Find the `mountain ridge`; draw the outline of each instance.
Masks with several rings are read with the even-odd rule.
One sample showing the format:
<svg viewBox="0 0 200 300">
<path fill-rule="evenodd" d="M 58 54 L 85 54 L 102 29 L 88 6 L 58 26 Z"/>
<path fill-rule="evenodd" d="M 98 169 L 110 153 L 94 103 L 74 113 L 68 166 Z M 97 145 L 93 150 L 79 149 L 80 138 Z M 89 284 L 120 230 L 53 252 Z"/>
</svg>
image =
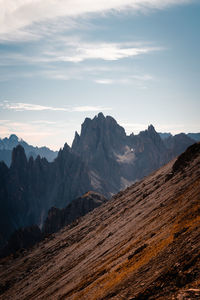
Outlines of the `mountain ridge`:
<svg viewBox="0 0 200 300">
<path fill-rule="evenodd" d="M 94 119 L 86 118 L 82 125 L 81 134 L 75 134 L 74 142 L 71 147 L 66 143 L 53 162 L 49 162 L 40 156 L 27 158 L 23 147 L 20 145 L 13 149 L 11 166 L 9 168 L 0 162 L 0 176 L 2 183 L 2 187 L 0 191 L 0 245 L 2 246 L 13 232 L 21 227 L 31 226 L 36 224 L 41 227 L 48 213 L 48 210 L 53 206 L 60 209 L 64 207 L 74 199 L 79 197 L 90 190 L 103 194 L 108 199 L 113 195 L 141 179 L 157 169 L 185 150 L 189 146 L 195 142 L 183 134 L 176 136 L 176 138 L 170 137 L 170 143 L 166 147 L 166 140 L 164 142 L 151 124 L 147 130 L 140 132 L 140 134 L 127 136 L 123 127 L 118 124 L 114 118 L 99 113 Z"/>
<path fill-rule="evenodd" d="M 166 165 L 116 195 L 109 201 L 82 218 L 74 228 L 66 227 L 54 235 L 39 244 L 33 249 L 15 259 L 11 257 L 0 261 L 0 279 L 2 292 L 0 299 L 10 298 L 14 295 L 16 300 L 30 299 L 85 299 L 89 300 L 118 299 L 136 300 L 143 299 L 163 299 L 167 300 L 176 299 L 197 299 L 200 295 L 199 283 L 200 277 L 200 262 L 199 257 L 200 237 L 200 170 L 200 143 L 193 145 L 184 153 Z M 168 176 L 173 173 L 172 177 Z"/>
<path fill-rule="evenodd" d="M 11 162 L 12 158 L 11 160 L 12 151 L 17 145 L 21 145 L 23 147 L 28 158 L 32 156 L 34 158 L 36 158 L 39 154 L 40 156 L 41 157 L 45 157 L 49 162 L 53 161 L 56 157 L 58 153 L 58 151 L 54 151 L 45 146 L 41 147 L 35 147 L 29 144 L 23 140 L 18 138 L 15 134 L 11 134 L 8 139 L 6 136 L 4 139 L 0 139 L 0 161 L 2 160 L 8 165 L 6 166 L 10 166 Z"/>
</svg>

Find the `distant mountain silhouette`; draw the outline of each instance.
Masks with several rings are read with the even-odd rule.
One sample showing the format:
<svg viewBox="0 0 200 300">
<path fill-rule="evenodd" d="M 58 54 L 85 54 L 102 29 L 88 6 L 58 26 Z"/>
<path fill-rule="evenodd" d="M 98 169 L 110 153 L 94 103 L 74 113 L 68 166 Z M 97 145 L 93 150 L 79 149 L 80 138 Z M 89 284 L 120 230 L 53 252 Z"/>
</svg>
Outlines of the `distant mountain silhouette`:
<svg viewBox="0 0 200 300">
<path fill-rule="evenodd" d="M 48 236 L 35 247 L 27 251 L 22 251 L 15 256 L 10 256 L 0 260 L 0 299 L 13 299 L 17 300 L 36 299 L 78 299 L 85 300 L 126 299 L 132 300 L 163 299 L 167 300 L 176 299 L 200 299 L 200 259 L 199 255 L 200 239 L 200 143 L 196 143 L 190 147 L 180 156 L 150 175 L 135 183 L 125 190 L 120 192 L 107 202 L 78 220 L 74 226 L 67 226 L 55 234 Z M 154 134 L 152 127 L 144 135 Z M 37 237 L 37 229 L 32 230 Z"/>
<path fill-rule="evenodd" d="M 197 142 L 199 142 L 200 140 L 200 133 L 188 133 L 187 136 L 188 136 Z"/>
<path fill-rule="evenodd" d="M 189 133 L 185 135 L 188 135 L 186 136 L 196 141 L 197 142 L 199 142 L 200 140 L 200 133 Z M 170 132 L 168 133 L 163 133 L 159 132 L 159 134 L 161 138 L 162 139 L 164 140 L 172 136 L 173 136 Z"/>
<path fill-rule="evenodd" d="M 76 134 L 71 148 L 66 144 L 59 152 L 56 158 L 53 162 L 48 162 L 46 158 L 41 158 L 40 156 L 27 158 L 23 146 L 18 144 L 13 150 L 11 164 L 8 168 L 3 161 L 0 165 L 0 245 L 3 246 L 12 233 L 16 230 L 22 227 L 31 226 L 35 224 L 41 227 L 51 207 L 55 207 L 61 209 L 65 207 L 74 199 L 80 197 L 90 189 L 101 194 L 108 198 L 123 189 L 159 168 L 163 165 L 182 152 L 195 141 L 184 134 L 173 136 L 163 140 L 151 124 L 147 130 L 141 132 L 137 135 L 132 134 L 127 136 L 124 129 L 110 116 L 105 117 L 101 112 L 93 119 L 86 118 L 82 126 L 80 135 Z M 12 135 L 11 140 L 17 142 L 17 138 Z"/>
<path fill-rule="evenodd" d="M 40 156 L 41 157 L 45 157 L 49 162 L 53 161 L 56 157 L 58 153 L 57 151 L 53 151 L 46 147 L 35 147 L 30 145 L 21 139 L 19 139 L 15 134 L 11 134 L 9 138 L 0 139 L 0 161 L 3 161 L 8 165 L 6 166 L 10 166 L 11 162 L 12 149 L 18 145 L 20 145 L 23 147 L 28 158 L 31 156 L 35 159 L 39 154 Z"/>
<path fill-rule="evenodd" d="M 162 140 L 163 140 L 171 136 L 173 135 L 169 132 L 168 133 L 164 132 L 165 133 L 159 132 L 159 134 Z"/>
</svg>

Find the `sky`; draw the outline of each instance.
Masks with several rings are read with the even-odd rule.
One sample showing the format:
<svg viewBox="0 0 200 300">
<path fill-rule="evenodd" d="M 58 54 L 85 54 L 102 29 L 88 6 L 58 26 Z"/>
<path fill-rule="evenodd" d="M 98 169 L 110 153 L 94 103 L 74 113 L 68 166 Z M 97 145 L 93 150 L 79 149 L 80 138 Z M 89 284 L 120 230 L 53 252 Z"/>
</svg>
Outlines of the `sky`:
<svg viewBox="0 0 200 300">
<path fill-rule="evenodd" d="M 14 134 L 33 145 L 41 146 L 45 145 L 56 150 L 62 147 L 66 141 L 69 145 L 73 141 L 75 130 L 80 133 L 81 125 L 86 117 L 92 118 L 100 112 L 114 117 L 119 124 L 123 126 L 128 134 L 146 129 L 149 124 L 153 124 L 157 132 L 170 132 L 174 134 L 182 132 L 200 132 L 200 32 L 200 0 L 194 0 L 9 0 L 0 0 L 0 138 Z"/>
</svg>

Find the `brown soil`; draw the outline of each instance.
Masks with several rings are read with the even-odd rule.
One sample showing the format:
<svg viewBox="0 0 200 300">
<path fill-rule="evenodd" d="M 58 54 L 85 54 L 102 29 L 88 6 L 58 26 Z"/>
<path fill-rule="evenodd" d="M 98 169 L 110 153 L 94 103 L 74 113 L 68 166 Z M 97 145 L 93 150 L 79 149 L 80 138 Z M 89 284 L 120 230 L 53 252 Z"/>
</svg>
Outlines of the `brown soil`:
<svg viewBox="0 0 200 300">
<path fill-rule="evenodd" d="M 173 170 L 174 161 L 115 196 L 107 203 L 96 209 L 71 226 L 66 227 L 56 234 L 52 235 L 29 251 L 22 251 L 16 255 L 0 260 L 0 299 L 14 299 L 18 300 L 33 299 L 71 299 L 84 300 L 127 299 L 131 300 L 154 299 L 200 299 L 200 155 L 199 150 L 190 160 L 187 156 L 187 162 Z"/>
</svg>

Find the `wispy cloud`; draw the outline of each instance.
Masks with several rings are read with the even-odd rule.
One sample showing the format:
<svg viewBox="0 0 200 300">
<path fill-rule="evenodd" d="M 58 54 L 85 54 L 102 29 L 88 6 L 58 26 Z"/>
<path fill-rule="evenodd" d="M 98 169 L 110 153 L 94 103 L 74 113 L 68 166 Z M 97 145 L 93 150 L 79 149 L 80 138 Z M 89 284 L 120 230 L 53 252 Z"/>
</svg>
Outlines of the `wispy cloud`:
<svg viewBox="0 0 200 300">
<path fill-rule="evenodd" d="M 99 84 L 103 84 L 108 85 L 115 83 L 116 81 L 112 79 L 96 79 L 93 81 Z"/>
<path fill-rule="evenodd" d="M 72 143 L 74 135 L 74 132 L 78 129 L 79 125 L 75 122 L 71 120 L 65 121 L 61 120 L 54 122 L 47 120 L 42 120 L 34 121 L 30 120 L 24 121 L 0 119 L 0 138 L 7 137 L 12 134 L 16 134 L 20 138 L 31 144 L 38 146 L 47 146 L 52 149 L 57 150 L 64 145 L 65 142 Z"/>
<path fill-rule="evenodd" d="M 125 85 L 130 84 L 134 84 L 134 83 L 138 85 L 139 84 L 142 82 L 145 82 L 154 80 L 154 77 L 150 75 L 146 74 L 136 75 L 123 75 L 122 77 L 120 73 L 120 76 L 116 77 L 116 76 L 112 78 L 102 78 L 94 79 L 94 82 L 98 84 L 108 85 L 115 84 L 121 84 Z"/>
<path fill-rule="evenodd" d="M 20 138 L 21 138 L 30 144 L 33 144 L 38 146 L 42 146 L 46 145 L 53 149 L 58 150 L 59 146 L 62 147 L 66 141 L 65 138 L 66 129 L 70 129 L 69 124 L 65 123 L 61 124 L 51 124 L 46 122 L 36 123 L 31 121 L 21 122 L 17 120 L 0 120 L 0 138 L 7 137 L 14 133 Z"/>
<path fill-rule="evenodd" d="M 163 9 L 167 6 L 177 4 L 181 4 L 191 2 L 191 0 L 114 0 L 110 1 L 104 0 L 68 0 L 70 1 L 62 0 L 20 0 L 1 0 L 0 23 L 0 29 L 1 39 L 17 38 L 18 37 L 28 39 L 33 39 L 42 34 L 43 30 L 38 29 L 36 33 L 34 32 L 33 28 L 29 28 L 33 25 L 37 25 L 42 22 L 47 24 L 49 26 L 49 21 L 64 17 L 68 19 L 66 26 L 70 26 L 71 22 L 76 18 L 84 15 L 91 16 L 91 14 L 98 14 L 104 12 L 128 10 L 146 12 L 146 10 L 159 9 Z"/>
<path fill-rule="evenodd" d="M 45 106 L 41 105 L 27 103 L 17 102 L 19 103 L 15 103 L 3 102 L 5 103 L 1 104 L 0 105 L 1 106 L 5 109 L 13 110 L 18 111 L 42 111 L 46 110 L 55 111 L 69 111 L 69 109 L 68 108 L 58 107 Z"/>
<path fill-rule="evenodd" d="M 148 53 L 154 51 L 159 51 L 163 49 L 160 47 L 135 47 L 131 44 L 123 43 L 92 43 L 94 44 L 86 43 L 80 44 L 75 44 L 70 47 L 72 48 L 64 49 L 63 55 L 59 55 L 59 53 L 53 53 L 52 58 L 57 61 L 71 62 L 75 63 L 90 59 L 98 59 L 102 60 L 111 61 L 119 60 L 125 58 L 132 57 Z M 49 52 L 49 57 L 51 54 Z"/>
<path fill-rule="evenodd" d="M 29 51 L 29 53 L 16 53 L 16 51 L 12 52 L 5 52 L 1 51 L 0 62 L 0 66 L 19 65 L 27 64 L 29 65 L 38 63 L 43 65 L 51 63 L 67 62 L 70 63 L 78 63 L 82 62 L 86 60 L 94 60 L 115 61 L 126 58 L 133 57 L 146 54 L 157 51 L 160 51 L 164 49 L 163 47 L 153 46 L 144 44 L 136 45 L 135 43 L 131 43 L 125 42 L 121 43 L 89 42 L 79 39 L 79 41 L 73 41 L 73 37 L 64 42 L 61 37 L 61 40 L 54 37 L 54 43 L 51 41 L 44 40 L 42 49 L 38 48 L 34 48 L 34 52 Z M 51 45 L 50 47 L 49 42 Z"/>
<path fill-rule="evenodd" d="M 0 106 L 1 107 L 4 109 L 10 110 L 14 110 L 19 112 L 26 111 L 55 111 L 74 112 L 88 112 L 107 111 L 112 110 L 112 108 L 111 107 L 95 106 L 84 106 L 64 107 L 57 107 L 47 106 L 35 104 L 18 102 L 14 103 L 12 103 L 8 101 L 4 101 Z"/>
</svg>

